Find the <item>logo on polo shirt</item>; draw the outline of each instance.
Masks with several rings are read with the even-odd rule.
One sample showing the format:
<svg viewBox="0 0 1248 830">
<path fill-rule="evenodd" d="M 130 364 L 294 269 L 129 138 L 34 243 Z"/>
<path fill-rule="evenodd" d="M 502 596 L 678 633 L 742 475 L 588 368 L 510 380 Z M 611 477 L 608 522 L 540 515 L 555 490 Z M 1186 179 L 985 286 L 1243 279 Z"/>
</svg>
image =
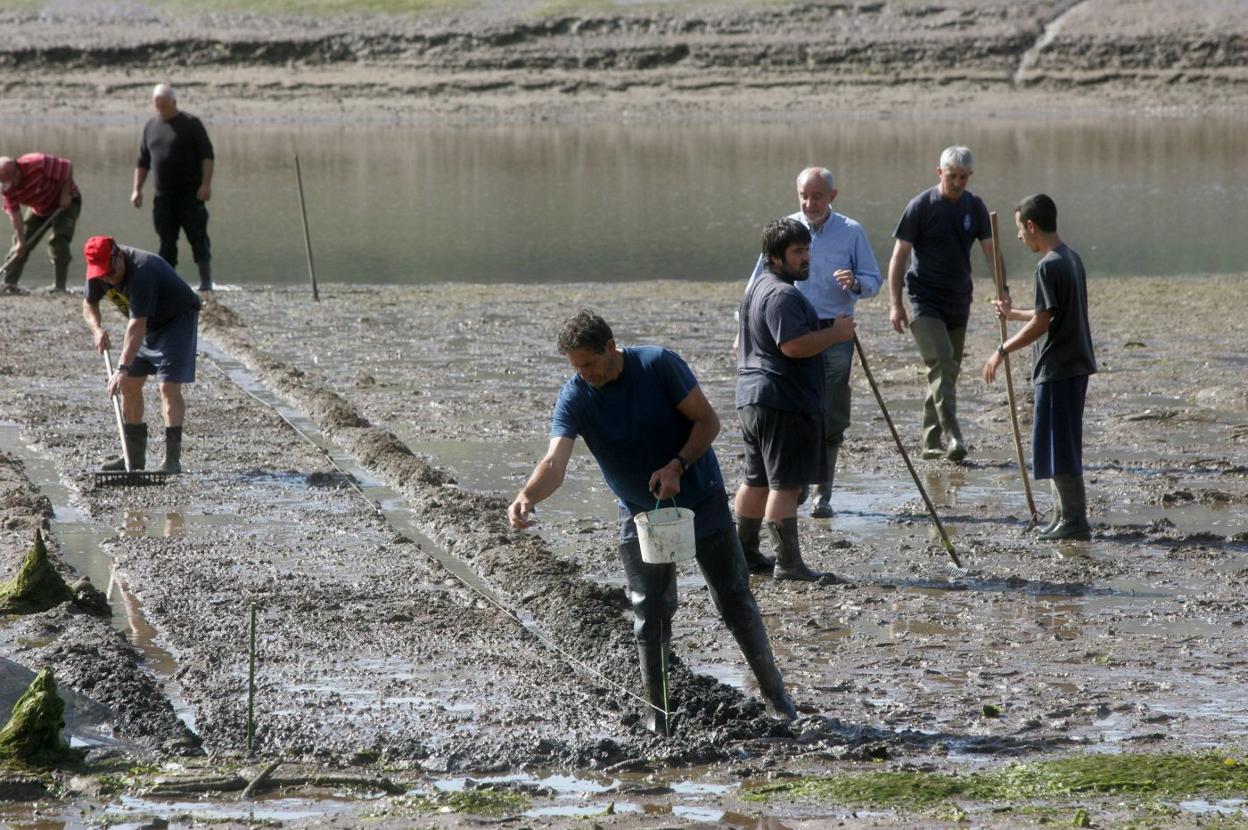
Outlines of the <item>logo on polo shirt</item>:
<svg viewBox="0 0 1248 830">
<path fill-rule="evenodd" d="M 970 231 L 972 226 L 972 216 L 968 213 L 964 215 L 962 223 L 963 225 L 964 231 Z"/>
</svg>

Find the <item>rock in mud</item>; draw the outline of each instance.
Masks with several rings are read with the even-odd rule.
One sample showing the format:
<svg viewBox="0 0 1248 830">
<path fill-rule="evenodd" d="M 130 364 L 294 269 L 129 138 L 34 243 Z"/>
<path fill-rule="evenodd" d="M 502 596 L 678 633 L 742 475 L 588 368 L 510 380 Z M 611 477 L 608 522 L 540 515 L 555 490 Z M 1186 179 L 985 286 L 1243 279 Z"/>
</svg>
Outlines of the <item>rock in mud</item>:
<svg viewBox="0 0 1248 830">
<path fill-rule="evenodd" d="M 33 544 L 17 574 L 12 580 L 0 586 L 0 613 L 11 614 L 22 614 L 39 613 L 74 598 L 74 594 L 50 562 L 41 531 L 36 529 Z"/>
<path fill-rule="evenodd" d="M 39 767 L 53 766 L 82 759 L 81 753 L 70 748 L 59 734 L 64 726 L 64 703 L 57 693 L 55 680 L 51 668 L 45 667 L 40 671 L 14 707 L 9 721 L 0 733 L 0 758 L 11 760 L 21 764 Z"/>
</svg>

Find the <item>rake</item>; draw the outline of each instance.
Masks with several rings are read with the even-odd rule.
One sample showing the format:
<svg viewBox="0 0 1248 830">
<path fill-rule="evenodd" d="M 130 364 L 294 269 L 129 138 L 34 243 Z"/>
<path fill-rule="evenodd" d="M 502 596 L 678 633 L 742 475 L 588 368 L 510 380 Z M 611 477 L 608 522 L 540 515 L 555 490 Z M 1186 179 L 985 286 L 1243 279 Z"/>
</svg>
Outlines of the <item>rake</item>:
<svg viewBox="0 0 1248 830">
<path fill-rule="evenodd" d="M 119 396 L 114 394 L 111 399 L 122 448 L 122 453 L 125 469 L 112 471 L 97 471 L 93 473 L 96 486 L 108 486 L 123 487 L 164 485 L 169 474 L 162 472 L 133 470 L 128 447 L 125 438 L 124 425 Z M 110 352 L 105 348 L 103 355 L 107 377 L 111 378 L 113 371 Z"/>
</svg>

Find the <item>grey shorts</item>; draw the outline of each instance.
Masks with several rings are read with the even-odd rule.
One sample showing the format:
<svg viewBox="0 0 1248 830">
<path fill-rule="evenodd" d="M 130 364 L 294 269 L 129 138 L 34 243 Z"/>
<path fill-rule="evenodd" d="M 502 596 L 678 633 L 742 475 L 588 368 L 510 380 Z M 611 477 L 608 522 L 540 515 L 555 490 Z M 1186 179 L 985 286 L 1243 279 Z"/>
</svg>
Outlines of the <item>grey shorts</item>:
<svg viewBox="0 0 1248 830">
<path fill-rule="evenodd" d="M 781 489 L 820 483 L 826 479 L 827 462 L 823 446 L 823 414 L 780 410 L 754 405 L 748 405 L 738 409 L 745 448 L 745 485 Z"/>
<path fill-rule="evenodd" d="M 158 329 L 147 333 L 130 369 L 131 376 L 147 376 L 155 374 L 160 381 L 178 383 L 192 383 L 195 379 L 197 344 L 198 311 L 189 311 L 165 323 Z"/>
</svg>

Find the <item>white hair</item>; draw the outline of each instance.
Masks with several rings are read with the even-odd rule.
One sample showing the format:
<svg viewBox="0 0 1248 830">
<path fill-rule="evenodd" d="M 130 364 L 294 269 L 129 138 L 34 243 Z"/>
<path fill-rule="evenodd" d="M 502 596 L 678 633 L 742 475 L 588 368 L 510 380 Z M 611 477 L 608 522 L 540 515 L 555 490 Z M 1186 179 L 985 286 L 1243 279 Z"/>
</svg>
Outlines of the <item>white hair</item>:
<svg viewBox="0 0 1248 830">
<path fill-rule="evenodd" d="M 153 98 L 163 97 L 176 102 L 177 99 L 175 90 L 172 86 L 166 83 L 160 83 L 154 87 L 152 95 Z"/>
<path fill-rule="evenodd" d="M 834 190 L 834 180 L 831 171 L 826 168 L 820 167 L 809 167 L 802 170 L 799 174 L 796 181 L 797 186 L 800 190 L 803 181 L 810 176 L 817 174 L 822 178 L 829 191 Z"/>
<path fill-rule="evenodd" d="M 971 151 L 968 147 L 957 145 L 946 148 L 942 153 L 940 159 L 940 169 L 963 168 L 969 171 L 973 169 L 973 156 Z"/>
</svg>

